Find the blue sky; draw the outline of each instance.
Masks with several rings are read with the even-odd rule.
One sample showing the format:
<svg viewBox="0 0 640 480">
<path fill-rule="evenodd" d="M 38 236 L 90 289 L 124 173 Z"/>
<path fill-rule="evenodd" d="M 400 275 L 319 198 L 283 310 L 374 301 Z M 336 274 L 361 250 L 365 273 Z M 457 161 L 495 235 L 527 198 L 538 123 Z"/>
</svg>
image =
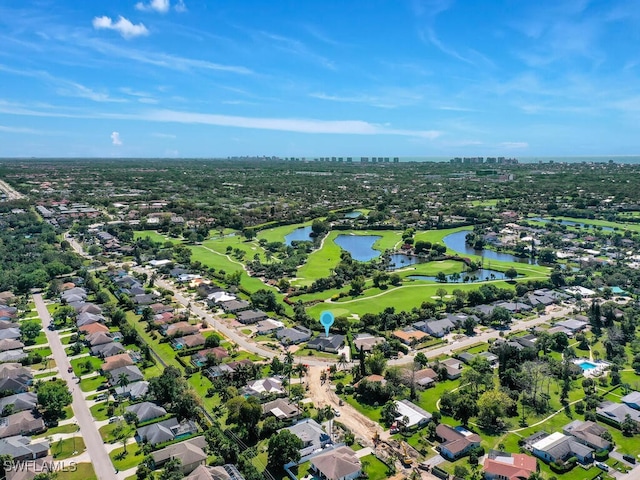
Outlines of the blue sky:
<svg viewBox="0 0 640 480">
<path fill-rule="evenodd" d="M 0 6 L 0 156 L 195 157 L 242 155 L 317 156 L 430 156 L 491 155 L 520 156 L 640 154 L 640 2 L 569 0 L 385 0 L 126 0 L 4 0 Z"/>
</svg>

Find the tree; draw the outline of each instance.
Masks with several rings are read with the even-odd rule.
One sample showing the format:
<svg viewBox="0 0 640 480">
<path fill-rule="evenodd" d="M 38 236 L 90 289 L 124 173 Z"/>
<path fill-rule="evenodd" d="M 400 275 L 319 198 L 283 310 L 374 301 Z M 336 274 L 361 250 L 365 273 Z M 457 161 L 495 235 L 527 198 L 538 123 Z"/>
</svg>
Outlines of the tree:
<svg viewBox="0 0 640 480">
<path fill-rule="evenodd" d="M 320 236 L 329 230 L 329 226 L 328 223 L 318 219 L 315 219 L 312 223 L 312 230 L 313 236 L 317 237 Z"/>
<path fill-rule="evenodd" d="M 402 281 L 401 276 L 396 273 L 394 273 L 389 276 L 389 283 L 394 286 L 396 286 L 400 285 Z"/>
<path fill-rule="evenodd" d="M 384 404 L 381 410 L 381 421 L 388 426 L 392 424 L 399 415 L 398 409 L 395 401 L 391 400 Z"/>
<path fill-rule="evenodd" d="M 635 422 L 629 414 L 626 414 L 624 420 L 621 425 L 621 430 L 624 436 L 632 436 L 636 433 L 637 427 Z"/>
<path fill-rule="evenodd" d="M 467 468 L 462 465 L 456 465 L 454 469 L 454 475 L 455 477 L 464 479 L 465 478 L 469 475 Z"/>
<path fill-rule="evenodd" d="M 427 364 L 428 366 L 429 361 L 425 354 L 422 352 L 418 352 L 415 357 L 414 360 L 421 368 L 424 368 Z"/>
<path fill-rule="evenodd" d="M 29 342 L 33 342 L 39 334 L 42 328 L 40 322 L 32 320 L 24 320 L 20 325 L 20 331 L 22 338 Z"/>
<path fill-rule="evenodd" d="M 72 403 L 72 396 L 65 382 L 61 380 L 41 382 L 37 387 L 37 399 L 46 421 L 50 423 L 54 423 L 64 417 L 64 408 Z"/>
<path fill-rule="evenodd" d="M 269 439 L 268 446 L 268 468 L 281 469 L 286 464 L 290 462 L 297 462 L 300 458 L 300 450 L 303 446 L 302 442 L 298 437 L 287 430 L 281 430 L 279 433 Z"/>
<path fill-rule="evenodd" d="M 129 384 L 129 378 L 127 374 L 123 372 L 124 373 L 120 373 L 117 379 L 117 383 L 119 387 L 123 389 L 126 388 Z"/>
<path fill-rule="evenodd" d="M 162 472 L 159 476 L 159 480 L 180 480 L 183 478 L 182 467 L 182 461 L 178 458 L 172 458 L 171 460 L 167 461 L 164 465 Z"/>
<path fill-rule="evenodd" d="M 485 428 L 500 430 L 503 425 L 502 418 L 513 405 L 513 400 L 505 393 L 499 390 L 490 390 L 483 393 L 480 397 L 477 403 L 478 407 L 478 423 Z"/>
<path fill-rule="evenodd" d="M 365 361 L 367 369 L 370 374 L 381 375 L 383 374 L 386 367 L 387 360 L 381 352 L 377 352 L 367 357 Z"/>
<path fill-rule="evenodd" d="M 515 279 L 518 275 L 517 271 L 512 267 L 505 272 L 505 277 L 510 280 L 511 280 Z"/>
<path fill-rule="evenodd" d="M 353 296 L 357 296 L 361 294 L 362 293 L 364 289 L 365 283 L 364 277 L 360 276 L 358 276 L 352 280 L 350 286 L 351 288 L 349 293 Z"/>
</svg>

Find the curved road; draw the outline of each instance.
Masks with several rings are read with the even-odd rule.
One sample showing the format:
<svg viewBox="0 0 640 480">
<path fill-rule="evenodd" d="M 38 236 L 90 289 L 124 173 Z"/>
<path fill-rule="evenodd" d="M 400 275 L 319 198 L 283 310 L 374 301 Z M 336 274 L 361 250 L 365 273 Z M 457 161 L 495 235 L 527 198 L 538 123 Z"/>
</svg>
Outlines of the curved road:
<svg viewBox="0 0 640 480">
<path fill-rule="evenodd" d="M 59 372 L 57 376 L 65 380 L 73 396 L 72 408 L 78 424 L 96 475 L 99 480 L 117 480 L 114 468 L 105 448 L 103 441 L 100 436 L 93 418 L 80 388 L 72 378 L 74 374 L 67 371 L 70 364 L 63 346 L 57 333 L 48 329 L 51 322 L 51 317 L 42 298 L 41 294 L 34 294 L 33 297 L 38 314 L 40 318 Z"/>
</svg>

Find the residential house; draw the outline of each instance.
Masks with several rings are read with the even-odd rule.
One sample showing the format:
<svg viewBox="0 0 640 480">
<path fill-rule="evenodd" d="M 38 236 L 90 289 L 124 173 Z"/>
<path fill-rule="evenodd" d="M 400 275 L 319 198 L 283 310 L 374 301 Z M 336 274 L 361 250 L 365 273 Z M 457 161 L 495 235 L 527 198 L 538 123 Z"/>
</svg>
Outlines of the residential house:
<svg viewBox="0 0 640 480">
<path fill-rule="evenodd" d="M 0 362 L 19 362 L 27 358 L 28 354 L 21 349 L 19 350 L 11 350 L 0 352 Z"/>
<path fill-rule="evenodd" d="M 249 382 L 243 389 L 243 393 L 253 396 L 280 395 L 285 395 L 285 390 L 280 379 L 273 377 L 266 377 L 268 378 L 259 379 Z"/>
<path fill-rule="evenodd" d="M 240 473 L 235 465 L 231 464 L 227 464 L 220 466 L 210 466 L 200 465 L 188 476 L 183 480 L 245 480 L 244 476 Z"/>
<path fill-rule="evenodd" d="M 210 306 L 215 306 L 213 305 L 235 300 L 236 300 L 236 296 L 230 294 L 222 290 L 218 290 L 211 293 L 207 296 L 207 301 Z"/>
<path fill-rule="evenodd" d="M 111 356 L 120 354 L 125 352 L 125 347 L 121 343 L 117 342 L 110 342 L 91 348 L 91 354 L 98 357 L 103 358 L 107 358 Z"/>
<path fill-rule="evenodd" d="M 121 375 L 125 375 L 128 380 L 128 384 L 133 383 L 144 379 L 143 375 L 137 366 L 133 365 L 112 369 L 108 374 L 111 379 L 111 384 L 115 386 L 119 384 L 120 382 Z"/>
<path fill-rule="evenodd" d="M 640 410 L 640 392 L 636 391 L 634 391 L 626 395 L 621 398 L 621 401 L 629 407 L 634 409 L 636 410 Z"/>
<path fill-rule="evenodd" d="M 201 333 L 197 333 L 174 339 L 172 343 L 175 349 L 189 349 L 204 346 L 206 341 L 205 337 Z"/>
<path fill-rule="evenodd" d="M 133 365 L 135 363 L 129 354 L 125 352 L 107 357 L 101 367 L 101 370 L 106 373 L 111 371 L 115 369 Z"/>
<path fill-rule="evenodd" d="M 165 313 L 170 313 L 174 312 L 174 307 L 161 303 L 155 303 L 149 306 L 149 307 L 153 312 L 155 315 L 159 315 Z"/>
<path fill-rule="evenodd" d="M 137 305 L 140 313 L 144 306 L 148 306 L 154 304 L 157 300 L 157 296 L 150 294 L 140 294 L 134 296 L 131 298 L 135 305 Z"/>
<path fill-rule="evenodd" d="M 80 287 L 75 287 L 61 293 L 60 297 L 62 302 L 68 304 L 74 302 L 82 302 L 86 301 L 87 293 L 85 289 Z"/>
<path fill-rule="evenodd" d="M 215 356 L 217 363 L 223 360 L 229 356 L 228 351 L 223 347 L 218 346 L 212 348 L 201 350 L 193 355 L 192 354 L 191 360 L 194 365 L 199 367 L 204 366 L 207 362 L 210 355 Z"/>
<path fill-rule="evenodd" d="M 440 439 L 441 443 L 438 448 L 441 456 L 449 460 L 455 460 L 467 454 L 473 448 L 480 446 L 481 438 L 476 434 L 463 429 L 455 429 L 445 424 L 440 423 L 436 428 L 436 436 Z"/>
<path fill-rule="evenodd" d="M 122 387 L 118 385 L 115 389 L 115 396 L 121 398 L 128 398 L 134 401 L 145 397 L 148 391 L 149 386 L 149 382 L 145 381 L 139 381 Z"/>
<path fill-rule="evenodd" d="M 244 310 L 237 313 L 237 319 L 240 323 L 245 324 L 252 324 L 265 319 L 269 316 L 264 312 L 260 310 L 250 309 L 252 310 Z"/>
<path fill-rule="evenodd" d="M 0 365 L 0 392 L 9 392 L 18 393 L 25 392 L 31 384 L 33 379 L 33 375 L 30 369 L 18 363 L 4 363 Z"/>
<path fill-rule="evenodd" d="M 42 418 L 37 412 L 25 410 L 17 413 L 12 414 L 6 417 L 0 418 L 0 438 L 4 438 L 19 435 L 31 435 L 41 433 L 47 429 Z"/>
<path fill-rule="evenodd" d="M 28 410 L 34 410 L 37 406 L 37 394 L 34 392 L 23 392 L 15 394 L 0 398 L 0 416 L 7 412 L 10 414 Z"/>
<path fill-rule="evenodd" d="M 358 478 L 362 473 L 362 466 L 358 456 L 349 446 L 340 446 L 312 457 L 310 461 L 311 465 L 311 470 L 317 474 L 321 478 L 327 480 L 350 480 Z"/>
<path fill-rule="evenodd" d="M 109 333 L 109 328 L 105 325 L 101 323 L 93 323 L 91 324 L 85 325 L 78 328 L 79 332 L 80 332 L 86 335 L 89 335 L 97 333 Z"/>
<path fill-rule="evenodd" d="M 462 365 L 459 359 L 451 358 L 439 362 L 439 365 L 445 368 L 447 373 L 447 379 L 452 380 L 456 379 L 460 377 L 462 372 Z"/>
<path fill-rule="evenodd" d="M 358 351 L 371 352 L 376 345 L 384 343 L 386 340 L 382 337 L 378 336 L 374 336 L 370 334 L 364 333 L 358 333 L 353 340 L 354 345 Z"/>
<path fill-rule="evenodd" d="M 167 411 L 162 407 L 151 402 L 141 402 L 128 406 L 126 409 L 127 412 L 131 412 L 135 414 L 139 423 L 143 423 L 148 421 L 154 419 L 167 415 Z"/>
<path fill-rule="evenodd" d="M 241 311 L 251 309 L 251 304 L 244 300 L 229 300 L 218 303 L 226 313 L 236 313 Z"/>
<path fill-rule="evenodd" d="M 537 434 L 525 440 L 534 455 L 546 462 L 550 462 L 565 461 L 571 457 L 575 456 L 578 461 L 583 464 L 587 464 L 593 462 L 593 449 L 577 441 L 575 437 L 566 435 L 560 432 L 556 432 L 549 435 L 544 432 Z"/>
<path fill-rule="evenodd" d="M 536 344 L 537 338 L 535 335 L 531 334 L 521 336 L 513 338 L 515 342 L 519 343 L 522 347 L 527 348 L 536 348 Z"/>
<path fill-rule="evenodd" d="M 210 367 L 204 373 L 212 379 L 223 376 L 228 376 L 232 377 L 236 372 L 239 367 L 245 366 L 249 366 L 253 365 L 253 362 L 247 359 L 238 361 L 222 364 Z"/>
<path fill-rule="evenodd" d="M 569 330 L 574 334 L 585 329 L 588 325 L 588 322 L 587 322 L 573 318 L 571 319 L 563 320 L 555 323 L 559 326 L 563 327 Z"/>
<path fill-rule="evenodd" d="M 285 429 L 297 436 L 301 440 L 303 445 L 300 451 L 300 455 L 303 457 L 324 448 L 328 445 L 332 444 L 331 438 L 315 420 L 307 418 Z"/>
<path fill-rule="evenodd" d="M 434 385 L 438 377 L 437 373 L 431 368 L 425 368 L 415 372 L 414 377 L 415 382 L 420 386 L 424 388 L 427 388 Z"/>
<path fill-rule="evenodd" d="M 290 345 L 297 344 L 308 341 L 311 337 L 311 330 L 305 327 L 301 326 L 297 326 L 292 328 L 284 328 L 276 332 L 276 337 L 280 340 L 283 345 Z"/>
<path fill-rule="evenodd" d="M 76 316 L 76 326 L 79 328 L 92 324 L 97 323 L 105 323 L 105 319 L 103 315 L 99 314 L 96 314 L 88 312 L 82 312 Z"/>
<path fill-rule="evenodd" d="M 273 401 L 262 404 L 263 415 L 265 416 L 272 415 L 280 420 L 291 420 L 297 418 L 301 415 L 301 411 L 295 403 L 290 403 L 287 399 L 279 398 Z"/>
<path fill-rule="evenodd" d="M 267 319 L 259 322 L 256 326 L 256 333 L 259 335 L 266 335 L 274 332 L 285 327 L 283 322 L 267 318 Z"/>
<path fill-rule="evenodd" d="M 161 326 L 161 332 L 166 336 L 181 336 L 193 334 L 198 333 L 200 329 L 198 325 L 192 325 L 185 321 L 175 323 Z"/>
<path fill-rule="evenodd" d="M 603 434 L 609 432 L 606 428 L 591 421 L 574 420 L 574 421 L 568 424 L 563 427 L 563 433 L 575 437 L 577 441 L 595 450 L 610 450 L 612 446 L 611 442 L 608 441 L 603 438 Z"/>
<path fill-rule="evenodd" d="M 423 427 L 431 420 L 432 415 L 413 403 L 406 399 L 395 401 L 396 408 L 398 415 L 395 419 L 394 425 L 392 425 L 391 429 L 398 429 L 399 424 L 404 424 L 404 427 L 410 429 L 418 429 Z M 403 423 L 406 418 L 407 423 Z"/>
<path fill-rule="evenodd" d="M 191 434 L 197 432 L 197 427 L 194 422 L 185 420 L 180 422 L 175 418 L 169 418 L 169 419 L 138 428 L 136 434 L 136 440 L 140 443 L 147 441 L 150 445 L 155 445 L 168 442 L 173 440 L 178 436 Z"/>
<path fill-rule="evenodd" d="M 443 337 L 456 327 L 455 325 L 450 319 L 446 318 L 445 319 L 420 322 L 413 324 L 414 327 L 424 332 L 429 334 L 434 337 L 439 338 Z"/>
<path fill-rule="evenodd" d="M 12 328 L 19 328 L 20 324 L 18 323 L 13 322 L 7 319 L 9 317 L 3 317 L 1 318 L 0 319 L 0 330 L 2 330 Z"/>
<path fill-rule="evenodd" d="M 604 420 L 620 428 L 627 415 L 629 415 L 633 421 L 640 425 L 640 412 L 623 403 L 616 403 L 605 401 L 596 409 L 596 414 Z"/>
<path fill-rule="evenodd" d="M 512 454 L 502 452 L 490 451 L 483 465 L 485 480 L 527 480 L 533 473 L 537 472 L 537 463 L 535 458 L 525 454 L 520 454 L 516 453 Z"/>
<path fill-rule="evenodd" d="M 407 345 L 412 345 L 420 342 L 426 339 L 429 336 L 425 333 L 412 327 L 405 327 L 404 329 L 395 331 L 391 334 L 403 343 Z"/>
<path fill-rule="evenodd" d="M 48 453 L 50 446 L 48 441 L 44 440 L 38 441 L 40 442 L 31 443 L 31 438 L 20 435 L 0 439 L 0 456 L 8 455 L 14 461 L 23 461 L 46 457 Z"/>
<path fill-rule="evenodd" d="M 12 340 L 16 340 L 21 338 L 21 333 L 18 327 L 11 327 L 13 328 L 0 329 L 0 340 L 8 339 Z"/>
<path fill-rule="evenodd" d="M 4 340 L 0 340 L 0 352 L 21 349 L 25 346 L 21 341 L 13 339 L 2 339 Z"/>
<path fill-rule="evenodd" d="M 336 353 L 344 346 L 345 336 L 336 334 L 336 335 L 323 336 L 321 335 L 309 341 L 307 345 L 308 348 L 332 353 Z"/>
<path fill-rule="evenodd" d="M 101 332 L 90 334 L 85 337 L 85 341 L 89 347 L 94 347 L 113 342 L 114 340 L 113 336 L 109 333 Z"/>
<path fill-rule="evenodd" d="M 78 314 L 85 313 L 97 314 L 101 314 L 103 309 L 99 306 L 95 304 L 90 302 L 86 302 L 76 306 L 75 309 Z"/>
<path fill-rule="evenodd" d="M 354 384 L 355 389 L 359 386 L 361 382 L 366 381 L 370 383 L 380 383 L 383 387 L 387 385 L 387 380 L 382 376 L 377 374 L 373 374 L 364 377 Z"/>
<path fill-rule="evenodd" d="M 208 446 L 204 436 L 198 436 L 181 442 L 170 445 L 162 449 L 156 451 L 151 454 L 154 468 L 162 468 L 166 462 L 176 459 L 180 460 L 182 473 L 186 475 L 201 467 L 205 468 L 207 456 L 204 450 Z"/>
</svg>

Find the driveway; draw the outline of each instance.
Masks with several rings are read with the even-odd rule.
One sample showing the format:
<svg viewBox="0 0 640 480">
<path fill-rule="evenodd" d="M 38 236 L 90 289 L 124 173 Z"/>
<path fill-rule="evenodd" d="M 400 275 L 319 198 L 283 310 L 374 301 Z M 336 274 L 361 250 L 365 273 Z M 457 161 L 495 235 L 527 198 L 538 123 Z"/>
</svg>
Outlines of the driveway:
<svg viewBox="0 0 640 480">
<path fill-rule="evenodd" d="M 93 418 L 85 401 L 83 393 L 79 387 L 72 378 L 74 374 L 67 371 L 70 364 L 59 337 L 57 333 L 48 329 L 52 319 L 40 294 L 34 294 L 33 298 L 54 358 L 59 369 L 58 376 L 66 382 L 73 396 L 72 408 L 78 424 L 88 453 L 96 475 L 99 480 L 117 480 L 114 467 L 108 455 Z"/>
</svg>

